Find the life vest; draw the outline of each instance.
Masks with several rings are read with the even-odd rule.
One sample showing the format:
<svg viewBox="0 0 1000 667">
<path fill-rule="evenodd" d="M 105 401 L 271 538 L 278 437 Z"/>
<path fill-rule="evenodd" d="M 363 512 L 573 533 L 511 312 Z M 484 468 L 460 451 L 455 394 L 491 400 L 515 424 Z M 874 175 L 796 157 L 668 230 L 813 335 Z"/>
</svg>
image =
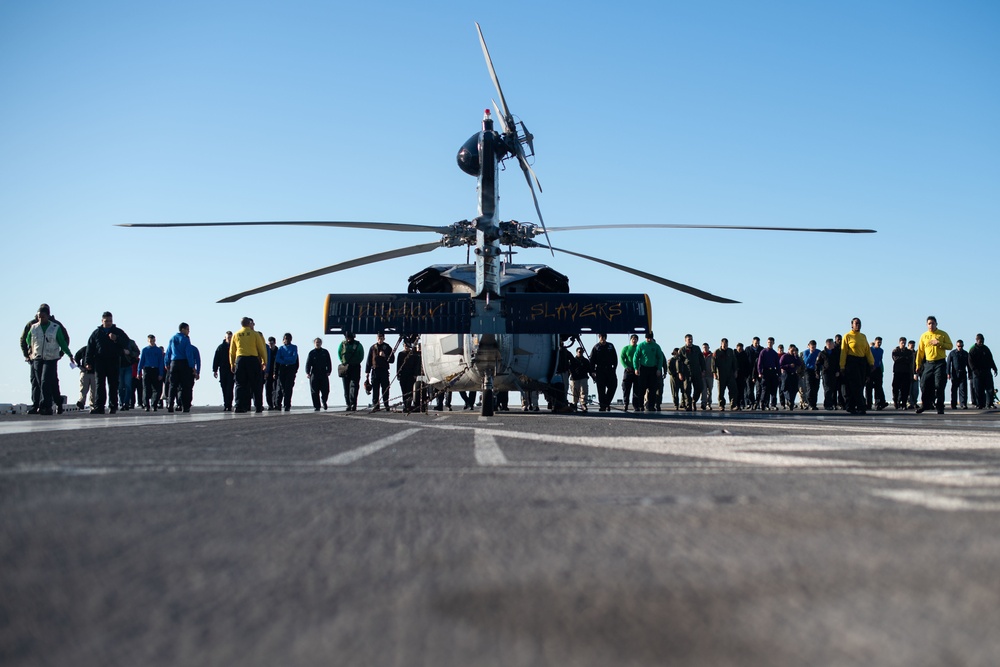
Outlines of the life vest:
<svg viewBox="0 0 1000 667">
<path fill-rule="evenodd" d="M 49 320 L 47 328 L 43 330 L 40 321 L 31 326 L 30 359 L 41 359 L 47 361 L 56 360 L 60 358 L 61 350 L 57 340 L 57 333 L 60 328 L 56 322 Z"/>
</svg>

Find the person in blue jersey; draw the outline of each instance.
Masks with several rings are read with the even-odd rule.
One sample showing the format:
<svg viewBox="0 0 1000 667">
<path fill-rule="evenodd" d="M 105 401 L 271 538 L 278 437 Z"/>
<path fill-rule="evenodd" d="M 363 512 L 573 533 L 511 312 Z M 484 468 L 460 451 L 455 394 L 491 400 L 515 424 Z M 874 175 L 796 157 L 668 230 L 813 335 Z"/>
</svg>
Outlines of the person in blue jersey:
<svg viewBox="0 0 1000 667">
<path fill-rule="evenodd" d="M 200 363 L 189 337 L 190 328 L 187 323 L 182 322 L 178 327 L 178 331 L 170 340 L 165 353 L 164 364 L 169 369 L 170 383 L 167 401 L 167 411 L 173 413 L 175 404 L 184 412 L 190 412 L 196 371 Z"/>
<path fill-rule="evenodd" d="M 156 336 L 150 333 L 147 338 L 149 344 L 141 350 L 138 365 L 142 380 L 143 391 L 142 396 L 142 406 L 145 411 L 156 411 L 161 398 L 160 389 L 165 373 L 164 352 L 156 343 Z"/>
<path fill-rule="evenodd" d="M 820 378 L 817 363 L 820 354 L 816 340 L 810 340 L 807 345 L 807 349 L 802 353 L 803 371 L 805 376 L 806 386 L 806 405 L 800 406 L 804 409 L 817 410 L 817 403 Z"/>
<path fill-rule="evenodd" d="M 299 358 L 296 344 L 292 344 L 292 337 L 291 333 L 284 333 L 283 338 L 283 343 L 275 353 L 274 366 L 277 379 L 274 402 L 278 409 L 282 409 L 287 412 L 291 410 L 291 399 L 296 375 L 299 369 Z"/>
<path fill-rule="evenodd" d="M 884 376 L 884 351 L 881 337 L 875 337 L 870 349 L 873 357 L 874 363 L 866 381 L 865 390 L 865 400 L 867 409 L 883 410 L 888 404 L 885 396 L 883 384 Z"/>
</svg>

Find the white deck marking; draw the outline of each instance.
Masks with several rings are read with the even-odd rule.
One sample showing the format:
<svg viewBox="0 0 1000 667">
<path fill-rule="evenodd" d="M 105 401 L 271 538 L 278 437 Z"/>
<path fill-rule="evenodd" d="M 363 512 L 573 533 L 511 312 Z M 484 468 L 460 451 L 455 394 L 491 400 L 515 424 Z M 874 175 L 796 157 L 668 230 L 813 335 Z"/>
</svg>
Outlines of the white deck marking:
<svg viewBox="0 0 1000 667">
<path fill-rule="evenodd" d="M 951 496 L 947 494 L 908 489 L 902 490 L 882 489 L 872 491 L 873 495 L 900 502 L 919 506 L 934 510 L 945 511 L 1000 511 L 1000 499 L 988 502 L 974 502 L 962 497 Z"/>
<path fill-rule="evenodd" d="M 145 414 L 133 416 L 119 412 L 116 416 L 111 414 L 61 417 L 40 417 L 36 419 L 7 422 L 0 421 L 0 435 L 5 435 L 59 431 L 68 431 L 97 428 L 173 424 L 213 421 L 228 419 L 258 419 L 268 416 L 274 418 L 282 414 L 277 412 L 241 415 L 235 415 L 231 412 L 191 413 L 168 413 L 164 410 L 156 414 Z"/>
<path fill-rule="evenodd" d="M 416 428 L 411 428 L 373 442 L 358 448 L 318 461 L 317 463 L 323 465 L 347 465 L 377 452 L 406 438 L 415 433 L 419 432 L 422 429 Z"/>
<path fill-rule="evenodd" d="M 503 466 L 508 464 L 508 460 L 500 448 L 493 434 L 488 432 L 476 429 L 474 433 L 474 444 L 475 458 L 478 465 L 485 466 Z"/>
<path fill-rule="evenodd" d="M 787 424 L 792 432 L 778 435 L 767 433 L 774 423 L 685 419 L 685 426 L 704 426 L 704 433 L 695 434 L 687 427 L 683 435 L 675 435 L 676 420 L 659 421 L 663 428 L 645 436 L 568 435 L 509 431 L 497 427 L 503 423 L 478 417 L 474 421 L 454 419 L 452 415 L 438 415 L 427 421 L 401 422 L 394 417 L 369 416 L 368 420 L 410 427 L 393 435 L 318 461 L 144 461 L 113 465 L 75 461 L 20 465 L 0 471 L 0 476 L 30 474 L 99 475 L 126 473 L 258 471 L 307 472 L 355 463 L 422 430 L 471 432 L 475 465 L 420 466 L 412 472 L 429 474 L 486 472 L 517 474 L 542 474 L 584 470 L 588 474 L 629 475 L 656 474 L 728 474 L 744 471 L 753 474 L 834 474 L 866 477 L 915 488 L 876 488 L 869 491 L 872 496 L 937 511 L 1000 511 L 1000 467 L 995 460 L 970 460 L 971 453 L 997 450 L 996 429 L 1000 422 L 976 420 L 967 432 L 940 428 L 905 428 L 891 424 L 880 424 L 877 430 L 855 424 L 827 423 Z M 209 413 L 40 418 L 0 424 L 0 435 L 157 424 L 206 423 L 226 419 L 282 418 L 283 414 L 237 415 L 220 412 Z M 563 460 L 557 462 L 509 460 L 500 445 L 500 440 L 556 446 L 573 446 L 661 455 L 661 459 L 615 463 Z M 382 468 L 382 461 L 358 468 L 367 472 Z M 912 452 L 928 452 L 935 456 L 913 460 Z M 465 436 L 455 434 L 458 442 L 469 443 Z M 904 461 L 893 456 L 894 451 L 904 455 Z"/>
</svg>

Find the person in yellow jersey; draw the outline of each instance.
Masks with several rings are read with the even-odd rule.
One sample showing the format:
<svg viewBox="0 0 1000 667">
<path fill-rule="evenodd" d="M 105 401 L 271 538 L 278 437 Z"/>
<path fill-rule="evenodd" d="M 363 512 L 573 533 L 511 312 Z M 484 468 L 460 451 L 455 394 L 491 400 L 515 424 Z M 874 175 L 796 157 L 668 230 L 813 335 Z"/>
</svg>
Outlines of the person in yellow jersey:
<svg viewBox="0 0 1000 667">
<path fill-rule="evenodd" d="M 915 410 L 918 414 L 935 408 L 938 414 L 944 414 L 944 400 L 947 377 L 946 359 L 948 350 L 953 348 L 952 341 L 946 332 L 937 328 L 936 316 L 931 315 L 926 318 L 927 331 L 922 334 L 918 342 L 916 356 L 916 373 L 920 379 L 922 395 L 922 405 Z"/>
<path fill-rule="evenodd" d="M 871 352 L 866 336 L 861 331 L 861 319 L 853 318 L 851 322 L 851 330 L 844 335 L 841 344 L 839 365 L 846 392 L 846 410 L 852 414 L 865 414 L 867 407 L 864 395 L 864 387 L 868 376 L 874 366 L 874 358 Z"/>
<path fill-rule="evenodd" d="M 250 317 L 244 317 L 241 321 L 242 328 L 233 335 L 229 351 L 231 367 L 235 377 L 235 413 L 245 413 L 249 411 L 252 396 L 257 392 L 261 384 L 262 372 L 267 366 L 267 349 L 262 336 L 254 330 L 254 322 Z M 263 412 L 258 398 L 256 412 Z"/>
</svg>

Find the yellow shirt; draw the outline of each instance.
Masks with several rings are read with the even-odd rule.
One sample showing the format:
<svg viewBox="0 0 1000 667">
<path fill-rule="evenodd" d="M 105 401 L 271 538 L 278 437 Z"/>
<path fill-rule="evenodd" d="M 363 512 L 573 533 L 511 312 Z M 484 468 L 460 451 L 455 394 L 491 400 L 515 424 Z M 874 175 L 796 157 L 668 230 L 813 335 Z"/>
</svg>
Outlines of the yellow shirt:
<svg viewBox="0 0 1000 667">
<path fill-rule="evenodd" d="M 267 349 L 263 337 L 254 330 L 248 327 L 244 327 L 234 334 L 230 346 L 230 361 L 232 366 L 235 367 L 237 357 L 244 356 L 256 356 L 260 358 L 263 364 L 267 362 Z"/>
<path fill-rule="evenodd" d="M 918 342 L 916 358 L 916 364 L 917 368 L 921 367 L 923 361 L 944 361 L 946 358 L 946 352 L 952 349 L 953 345 L 948 334 L 942 330 L 938 329 L 934 331 L 927 331 L 922 334 Z M 931 340 L 937 338 L 937 345 L 931 344 Z"/>
<path fill-rule="evenodd" d="M 858 332 L 852 330 L 844 334 L 841 345 L 840 364 L 840 368 L 844 369 L 846 365 L 847 357 L 852 356 L 866 358 L 869 366 L 874 366 L 874 358 L 870 350 L 870 346 L 864 333 Z"/>
</svg>

